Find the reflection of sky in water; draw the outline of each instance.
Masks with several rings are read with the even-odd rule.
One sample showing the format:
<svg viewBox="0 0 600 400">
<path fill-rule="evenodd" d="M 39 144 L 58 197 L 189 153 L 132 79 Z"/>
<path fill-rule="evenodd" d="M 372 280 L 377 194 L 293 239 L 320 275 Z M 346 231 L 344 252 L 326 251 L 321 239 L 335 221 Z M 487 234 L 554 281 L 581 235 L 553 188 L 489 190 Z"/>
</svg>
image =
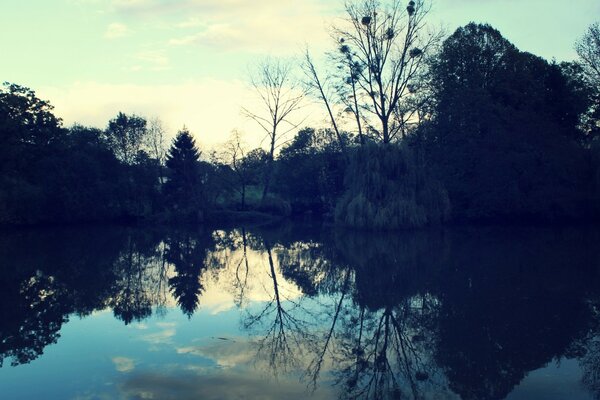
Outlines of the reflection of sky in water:
<svg viewBox="0 0 600 400">
<path fill-rule="evenodd" d="M 73 315 L 62 326 L 57 343 L 45 346 L 43 354 L 27 364 L 11 367 L 8 359 L 0 370 L 0 398 L 17 399 L 318 399 L 337 398 L 342 390 L 359 388 L 376 373 L 378 345 L 373 345 L 378 328 L 390 332 L 386 363 L 408 399 L 413 385 L 418 385 L 419 399 L 458 399 L 456 393 L 509 393 L 508 400 L 545 399 L 588 400 L 594 398 L 582 384 L 582 365 L 600 354 L 600 341 L 586 362 L 581 349 L 590 345 L 589 336 L 598 315 L 584 301 L 596 302 L 593 290 L 589 298 L 581 294 L 589 284 L 585 269 L 566 271 L 560 257 L 570 262 L 577 252 L 556 252 L 557 257 L 539 258 L 535 248 L 553 249 L 552 240 L 565 241 L 562 235 L 541 237 L 535 232 L 520 241 L 482 240 L 460 234 L 446 243 L 449 255 L 436 266 L 439 237 L 426 235 L 421 239 L 392 238 L 389 244 L 360 237 L 342 237 L 326 246 L 310 241 L 272 247 L 272 266 L 264 247 L 247 248 L 248 272 L 241 251 L 222 247 L 208 253 L 205 263 L 213 267 L 199 270 L 202 287 L 197 310 L 189 316 L 180 309 L 168 280 L 189 270 L 161 263 L 156 256 L 148 257 L 142 269 L 122 269 L 135 274 L 116 277 L 120 290 L 139 272 L 143 290 L 154 305 L 152 316 L 125 325 L 109 307 L 82 318 Z M 33 269 L 22 274 L 35 290 L 37 280 L 44 289 L 44 274 Z M 47 283 L 59 294 L 62 282 L 68 281 L 58 267 Z M 370 351 L 372 357 L 358 379 L 352 379 L 362 357 Z M 288 344 L 277 342 L 281 321 Z M 313 394 L 310 380 L 313 372 L 319 384 Z M 350 257 L 344 258 L 331 252 L 337 246 Z M 42 292 L 41 301 L 52 300 L 53 292 Z M 282 308 L 276 307 L 275 280 Z M 394 351 L 407 351 L 407 356 L 396 357 Z M 107 296 L 100 308 L 113 301 Z M 323 348 L 321 365 L 315 363 Z M 405 374 L 404 363 L 413 363 Z M 312 291 L 310 296 L 303 296 L 302 290 Z M 462 256 L 473 253 L 472 261 Z"/>
<path fill-rule="evenodd" d="M 240 326 L 240 311 L 233 309 L 219 313 L 200 310 L 190 320 L 177 309 L 171 309 L 164 315 L 126 326 L 106 311 L 81 319 L 75 317 L 63 327 L 58 343 L 47 347 L 42 357 L 27 365 L 1 368 L 0 386 L 10 399 L 162 399 L 301 399 L 309 397 L 308 389 L 296 375 L 273 377 L 255 361 L 256 349 Z M 545 367 L 530 373 L 506 399 L 510 400 L 548 399 L 592 399 L 589 393 L 580 385 L 581 373 L 577 361 L 564 359 L 559 363 L 552 362 Z M 322 399 L 337 397 L 332 388 L 326 384 L 318 388 L 311 398 Z"/>
<path fill-rule="evenodd" d="M 10 399 L 58 399 L 151 398 L 155 399 L 220 398 L 280 398 L 299 399 L 307 397 L 306 388 L 296 377 L 280 377 L 276 380 L 258 368 L 254 361 L 256 350 L 240 327 L 240 312 L 234 309 L 216 314 L 201 310 L 189 319 L 176 309 L 169 309 L 166 315 L 126 326 L 109 312 L 100 312 L 82 319 L 75 317 L 62 328 L 59 343 L 47 346 L 43 356 L 27 365 L 1 368 L 0 385 L 4 393 L 10 393 Z M 316 398 L 329 398 L 328 388 L 322 388 L 315 393 Z"/>
</svg>

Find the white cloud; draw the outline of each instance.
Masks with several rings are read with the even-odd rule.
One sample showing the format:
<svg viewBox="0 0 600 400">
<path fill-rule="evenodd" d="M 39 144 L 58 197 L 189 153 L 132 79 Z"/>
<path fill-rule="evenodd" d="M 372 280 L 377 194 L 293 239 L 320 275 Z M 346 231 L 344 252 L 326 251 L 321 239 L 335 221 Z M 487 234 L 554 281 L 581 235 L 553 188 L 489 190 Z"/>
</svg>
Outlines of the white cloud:
<svg viewBox="0 0 600 400">
<path fill-rule="evenodd" d="M 186 30 L 184 34 L 174 37 L 168 42 L 172 45 L 196 45 L 206 47 L 219 51 L 242 51 L 284 54 L 295 53 L 307 43 L 312 45 L 328 43 L 328 13 L 321 4 L 313 0 L 301 2 L 277 1 L 265 0 L 251 3 L 232 0 L 228 2 L 217 4 L 211 1 L 201 7 L 197 7 L 191 12 L 198 13 L 175 25 Z M 192 27 L 196 31 L 190 34 Z M 208 14 L 204 9 L 210 10 Z"/>
<path fill-rule="evenodd" d="M 151 20 L 152 24 L 163 26 L 165 22 L 170 22 L 171 28 L 179 31 L 166 41 L 172 45 L 178 46 L 187 45 L 196 45 L 210 48 L 219 51 L 237 51 L 241 50 L 255 53 L 260 52 L 283 54 L 295 53 L 307 43 L 322 46 L 328 43 L 328 28 L 331 24 L 331 17 L 339 13 L 339 9 L 318 0 L 307 0 L 300 2 L 293 0 L 258 0 L 250 2 L 246 0 L 183 0 L 175 2 L 164 0 L 112 0 L 112 11 L 129 21 L 142 20 Z"/>
<path fill-rule="evenodd" d="M 104 37 L 108 39 L 115 39 L 127 36 L 131 33 L 130 29 L 124 24 L 120 23 L 111 23 L 107 28 L 104 34 Z"/>
<path fill-rule="evenodd" d="M 164 330 L 157 332 L 145 335 L 140 337 L 140 339 L 151 344 L 155 345 L 170 344 L 172 340 L 176 333 L 176 329 L 164 329 Z"/>
<path fill-rule="evenodd" d="M 125 357 L 114 357 L 113 356 L 112 361 L 115 365 L 115 369 L 120 372 L 128 372 L 132 371 L 135 367 L 135 363 L 133 359 Z"/>
</svg>

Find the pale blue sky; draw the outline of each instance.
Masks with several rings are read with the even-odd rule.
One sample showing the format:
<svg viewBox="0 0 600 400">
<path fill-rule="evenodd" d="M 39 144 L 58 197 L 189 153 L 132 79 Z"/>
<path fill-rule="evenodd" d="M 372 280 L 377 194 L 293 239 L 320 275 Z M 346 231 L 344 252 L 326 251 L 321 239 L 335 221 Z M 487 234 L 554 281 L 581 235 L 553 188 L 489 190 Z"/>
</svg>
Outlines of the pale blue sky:
<svg viewBox="0 0 600 400">
<path fill-rule="evenodd" d="M 0 15 L 0 80 L 18 83 L 32 88 L 55 105 L 57 114 L 70 124 L 76 121 L 101 127 L 120 110 L 161 117 L 172 132 L 186 123 L 202 143 L 216 143 L 225 140 L 232 129 L 239 128 L 252 137 L 258 132 L 240 116 L 239 107 L 249 101 L 245 84 L 248 64 L 265 55 L 294 56 L 307 42 L 315 54 L 326 50 L 330 44 L 327 29 L 343 9 L 343 0 L 43 0 L 3 0 Z M 519 48 L 549 59 L 568 60 L 575 58 L 573 43 L 591 23 L 600 19 L 600 0 L 435 0 L 429 21 L 434 25 L 442 25 L 450 32 L 470 21 L 490 23 Z"/>
</svg>

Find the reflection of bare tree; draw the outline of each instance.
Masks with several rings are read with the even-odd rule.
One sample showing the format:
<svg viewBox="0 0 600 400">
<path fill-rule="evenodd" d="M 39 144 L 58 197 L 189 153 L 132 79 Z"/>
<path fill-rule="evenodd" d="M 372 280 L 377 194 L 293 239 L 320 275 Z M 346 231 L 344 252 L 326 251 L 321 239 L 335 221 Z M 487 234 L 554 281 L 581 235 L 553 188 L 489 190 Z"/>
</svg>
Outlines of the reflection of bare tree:
<svg viewBox="0 0 600 400">
<path fill-rule="evenodd" d="M 593 322 L 592 327 L 586 336 L 580 340 L 576 341 L 572 346 L 576 353 L 578 353 L 581 367 L 583 372 L 582 379 L 583 384 L 593 393 L 596 399 L 600 399 L 600 308 L 597 300 L 591 301 L 589 305 L 591 313 L 593 316 Z"/>
<path fill-rule="evenodd" d="M 428 322 L 437 310 L 436 302 L 426 296 L 418 298 L 411 298 L 396 306 L 388 306 L 378 311 L 369 311 L 362 307 L 352 310 L 345 321 L 340 343 L 340 348 L 336 356 L 337 363 L 342 366 L 338 372 L 338 382 L 344 385 L 344 397 L 355 399 L 411 398 L 416 399 L 422 398 L 423 387 L 441 384 L 433 377 L 438 373 L 430 355 L 435 338 Z"/>
<path fill-rule="evenodd" d="M 277 271 L 274 263 L 272 246 L 265 240 L 265 245 L 269 268 L 269 275 L 272 285 L 271 299 L 266 304 L 262 311 L 255 315 L 249 315 L 244 325 L 246 329 L 253 329 L 265 327 L 264 333 L 258 341 L 258 357 L 266 357 L 269 367 L 276 373 L 280 371 L 285 372 L 293 367 L 297 367 L 300 355 L 314 340 L 307 320 L 311 319 L 311 313 L 301 305 L 302 299 L 297 300 L 289 298 L 281 290 Z"/>
<path fill-rule="evenodd" d="M 334 336 L 335 330 L 349 286 L 351 276 L 349 270 L 345 270 L 345 277 L 341 289 L 340 297 L 336 304 L 336 306 L 331 317 L 331 324 L 321 344 L 318 345 L 319 349 L 316 355 L 308 366 L 306 373 L 310 386 L 313 391 L 316 389 L 317 384 L 324 361 L 331 342 Z"/>
</svg>

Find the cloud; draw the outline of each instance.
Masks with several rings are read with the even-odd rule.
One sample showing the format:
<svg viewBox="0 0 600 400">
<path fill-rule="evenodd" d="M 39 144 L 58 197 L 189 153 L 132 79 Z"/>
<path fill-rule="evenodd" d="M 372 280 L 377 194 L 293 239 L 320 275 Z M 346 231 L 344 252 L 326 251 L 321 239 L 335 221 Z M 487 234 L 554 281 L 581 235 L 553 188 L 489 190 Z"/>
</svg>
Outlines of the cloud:
<svg viewBox="0 0 600 400">
<path fill-rule="evenodd" d="M 236 372 L 232 371 L 223 372 L 218 374 L 194 374 L 189 370 L 185 372 L 169 374 L 161 373 L 148 373 L 131 376 L 119 387 L 125 398 L 140 399 L 148 398 L 159 399 L 175 399 L 182 400 L 201 399 L 205 400 L 228 399 L 234 400 L 239 399 L 253 400 L 258 399 L 264 400 L 284 398 L 290 400 L 310 398 L 316 400 L 333 398 L 338 397 L 332 388 L 324 386 L 314 393 L 308 393 L 306 387 L 301 383 L 292 379 L 282 378 L 276 381 L 263 378 L 255 371 Z"/>
<path fill-rule="evenodd" d="M 175 2 L 164 0 L 113 0 L 112 5 L 113 12 L 130 21 L 150 20 L 161 25 L 170 20 L 170 27 L 176 31 L 167 41 L 171 46 L 183 46 L 192 45 L 205 47 L 222 52 L 239 51 L 287 54 L 296 52 L 307 43 L 322 45 L 328 43 L 328 27 L 331 23 L 331 17 L 339 13 L 339 9 L 329 6 L 318 0 L 306 0 L 301 2 L 290 0 L 258 0 L 250 2 L 246 0 L 183 0 Z"/>
<path fill-rule="evenodd" d="M 256 351 L 249 342 L 242 338 L 237 338 L 235 341 L 231 340 L 223 341 L 219 340 L 202 346 L 190 346 L 177 348 L 177 354 L 189 354 L 212 359 L 218 366 L 225 368 L 231 368 L 239 365 L 250 364 L 254 359 L 256 355 Z"/>
<path fill-rule="evenodd" d="M 131 33 L 130 29 L 124 24 L 120 23 L 111 23 L 107 28 L 104 34 L 104 37 L 108 39 L 115 39 L 127 36 Z"/>
<path fill-rule="evenodd" d="M 129 358 L 123 357 L 114 357 L 113 356 L 112 361 L 115 365 L 115 369 L 120 372 L 130 372 L 135 369 L 135 364 L 134 360 Z"/>
<path fill-rule="evenodd" d="M 174 337 L 176 333 L 176 329 L 168 328 L 170 329 L 165 329 L 161 331 L 145 335 L 139 338 L 144 341 L 154 345 L 165 344 L 170 344 L 172 341 L 172 337 Z"/>
<path fill-rule="evenodd" d="M 272 4 L 265 8 L 266 1 L 258 2 L 253 9 L 242 7 L 223 8 L 215 7 L 211 14 L 205 17 L 201 14 L 177 24 L 187 28 L 185 34 L 171 38 L 169 42 L 173 46 L 192 45 L 206 47 L 213 50 L 225 52 L 236 51 L 246 51 L 256 53 L 267 53 L 288 54 L 297 52 L 306 43 L 319 44 L 328 42 L 326 15 L 318 4 L 310 0 L 301 3 L 297 2 L 286 4 L 287 2 Z M 189 30 L 196 30 L 192 34 Z"/>
</svg>

